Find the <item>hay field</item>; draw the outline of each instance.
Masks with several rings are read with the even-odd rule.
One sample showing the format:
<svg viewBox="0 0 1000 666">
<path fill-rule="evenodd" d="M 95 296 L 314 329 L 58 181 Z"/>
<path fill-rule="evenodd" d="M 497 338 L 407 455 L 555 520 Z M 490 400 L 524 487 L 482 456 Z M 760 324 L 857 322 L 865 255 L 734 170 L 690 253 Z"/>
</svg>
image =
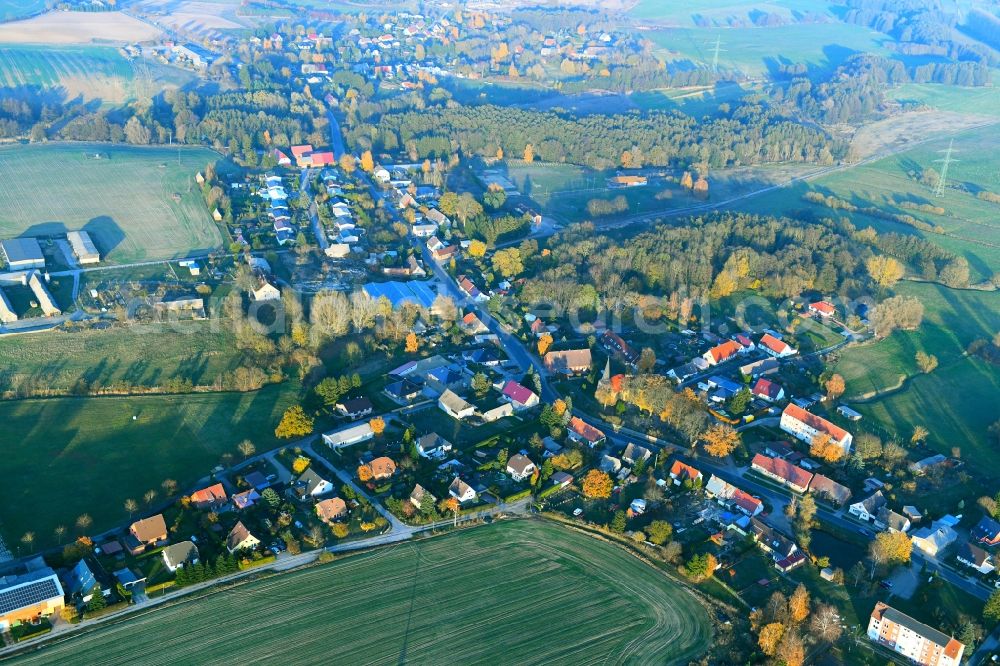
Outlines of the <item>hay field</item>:
<svg viewBox="0 0 1000 666">
<path fill-rule="evenodd" d="M 163 608 L 55 644 L 24 659 L 22 663 L 101 664 L 224 664 L 291 659 L 296 663 L 381 664 L 525 664 L 688 663 L 706 650 L 711 636 L 710 618 L 694 597 L 662 574 L 617 548 L 555 524 L 527 520 L 499 523 L 424 541 L 399 544 L 310 569 L 283 574 Z"/>
<path fill-rule="evenodd" d="M 180 87 L 192 79 L 194 75 L 181 69 L 153 62 L 129 61 L 114 47 L 96 46 L 74 46 L 48 47 L 17 45 L 0 45 L 0 91 L 5 96 L 32 98 L 40 94 L 50 94 L 60 100 L 81 97 L 85 100 L 98 100 L 107 105 L 118 105 L 140 97 L 149 97 L 164 89 Z"/>
<path fill-rule="evenodd" d="M 120 12 L 72 12 L 54 11 L 24 20 L 0 24 L 0 42 L 12 44 L 35 44 L 54 45 L 99 42 L 119 44 L 155 40 L 163 34 L 160 29 Z"/>
<path fill-rule="evenodd" d="M 0 190 L 0 237 L 61 233 L 68 229 L 85 229 L 92 235 L 106 262 L 125 263 L 185 256 L 218 247 L 222 240 L 220 231 L 212 220 L 194 181 L 195 173 L 219 158 L 215 152 L 200 148 L 135 147 L 104 144 L 46 144 L 0 148 L 0 177 L 6 186 Z M 103 159 L 92 159 L 99 152 Z"/>
<path fill-rule="evenodd" d="M 158 24 L 187 33 L 194 33 L 204 37 L 219 37 L 226 31 L 245 29 L 249 23 L 236 16 L 241 3 L 233 0 L 145 0 L 134 7 L 145 13 L 153 15 Z"/>
</svg>

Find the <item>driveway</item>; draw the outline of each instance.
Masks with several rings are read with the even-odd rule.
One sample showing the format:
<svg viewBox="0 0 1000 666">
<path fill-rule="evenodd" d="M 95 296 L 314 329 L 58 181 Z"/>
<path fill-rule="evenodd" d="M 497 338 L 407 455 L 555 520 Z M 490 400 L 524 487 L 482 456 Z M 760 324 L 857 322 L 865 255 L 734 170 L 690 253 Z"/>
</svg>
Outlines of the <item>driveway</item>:
<svg viewBox="0 0 1000 666">
<path fill-rule="evenodd" d="M 908 600 L 911 599 L 919 586 L 920 580 L 920 570 L 921 566 L 914 558 L 909 567 L 900 566 L 895 569 L 888 578 L 892 585 L 891 591 L 892 595 Z"/>
</svg>

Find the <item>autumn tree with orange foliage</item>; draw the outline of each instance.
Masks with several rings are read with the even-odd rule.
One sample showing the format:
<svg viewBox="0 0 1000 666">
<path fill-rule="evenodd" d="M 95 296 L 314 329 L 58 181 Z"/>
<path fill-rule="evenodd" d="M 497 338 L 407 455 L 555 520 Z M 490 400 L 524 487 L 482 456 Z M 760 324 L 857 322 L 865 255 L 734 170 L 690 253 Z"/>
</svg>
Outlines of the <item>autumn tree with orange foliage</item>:
<svg viewBox="0 0 1000 666">
<path fill-rule="evenodd" d="M 613 485 L 611 477 L 607 473 L 597 470 L 590 470 L 585 477 L 582 484 L 582 488 L 584 496 L 590 499 L 608 499 L 611 495 Z"/>
<path fill-rule="evenodd" d="M 415 333 L 411 331 L 407 334 L 405 344 L 405 351 L 408 353 L 414 353 L 418 350 L 419 344 L 418 338 Z"/>
<path fill-rule="evenodd" d="M 762 627 L 758 636 L 758 644 L 765 655 L 772 656 L 776 653 L 778 645 L 785 631 L 784 625 L 779 622 L 773 622 Z"/>
<path fill-rule="evenodd" d="M 369 420 L 369 425 L 376 436 L 380 435 L 384 432 L 385 428 L 385 420 L 381 417 L 376 417 Z"/>
<path fill-rule="evenodd" d="M 534 149 L 532 144 L 527 144 L 524 150 L 523 157 L 525 163 L 530 164 L 534 161 Z"/>
<path fill-rule="evenodd" d="M 797 587 L 788 601 L 789 614 L 791 621 L 797 624 L 802 622 L 808 617 L 810 610 L 810 595 L 806 588 L 800 583 Z"/>
<path fill-rule="evenodd" d="M 701 435 L 704 450 L 711 456 L 722 458 L 728 456 L 736 449 L 740 442 L 740 435 L 735 429 L 728 425 L 722 424 L 717 424 L 712 426 Z"/>
<path fill-rule="evenodd" d="M 812 439 L 810 445 L 810 454 L 824 461 L 833 463 L 838 461 L 843 457 L 844 451 L 838 444 L 834 442 L 830 436 L 824 433 L 818 433 Z"/>
<path fill-rule="evenodd" d="M 544 356 L 552 345 L 553 341 L 552 334 L 546 333 L 540 336 L 537 342 L 537 349 L 540 356 Z"/>
<path fill-rule="evenodd" d="M 374 171 L 374 163 L 373 156 L 370 150 L 367 150 L 362 153 L 360 160 L 360 166 L 363 171 L 370 173 Z"/>
<path fill-rule="evenodd" d="M 558 398 L 553 402 L 552 406 L 552 410 L 554 414 L 561 417 L 566 412 L 567 408 L 567 404 L 564 399 Z"/>
<path fill-rule="evenodd" d="M 365 464 L 366 465 L 360 465 L 357 469 L 357 476 L 360 481 L 364 483 L 371 481 L 373 477 L 372 471 L 369 465 Z"/>
<path fill-rule="evenodd" d="M 827 393 L 827 398 L 831 401 L 835 400 L 843 394 L 845 390 L 845 380 L 840 374 L 834 374 L 825 382 L 825 386 Z"/>
<path fill-rule="evenodd" d="M 439 504 L 438 508 L 441 513 L 453 513 L 457 512 L 459 505 L 458 499 L 450 497 L 442 500 Z"/>
<path fill-rule="evenodd" d="M 779 660 L 784 662 L 785 666 L 802 666 L 805 660 L 805 647 L 802 639 L 796 630 L 790 630 L 785 633 L 778 645 L 775 656 Z"/>
</svg>

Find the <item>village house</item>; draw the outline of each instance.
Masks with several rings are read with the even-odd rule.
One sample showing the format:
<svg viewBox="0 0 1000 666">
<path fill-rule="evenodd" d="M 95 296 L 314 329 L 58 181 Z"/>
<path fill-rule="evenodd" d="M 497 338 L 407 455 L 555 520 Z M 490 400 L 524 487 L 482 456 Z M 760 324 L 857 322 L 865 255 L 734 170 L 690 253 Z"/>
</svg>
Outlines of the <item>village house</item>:
<svg viewBox="0 0 1000 666">
<path fill-rule="evenodd" d="M 73 602 L 87 603 L 92 599 L 95 587 L 98 585 L 95 576 L 85 560 L 81 559 L 71 570 L 64 575 L 62 582 L 67 599 Z"/>
<path fill-rule="evenodd" d="M 444 454 L 452 450 L 452 444 L 435 432 L 431 432 L 424 435 L 416 440 L 416 446 L 419 456 L 426 458 L 439 458 L 444 456 Z"/>
<path fill-rule="evenodd" d="M 243 510 L 253 506 L 257 501 L 261 499 L 261 496 L 255 488 L 251 488 L 251 489 L 234 494 L 231 499 L 233 507 L 237 510 Z"/>
<path fill-rule="evenodd" d="M 426 498 L 431 504 L 436 503 L 437 498 L 418 483 L 414 487 L 409 497 L 410 502 L 417 510 L 421 509 Z"/>
<path fill-rule="evenodd" d="M 638 361 L 641 355 L 631 345 L 618 335 L 611 330 L 607 330 L 600 336 L 600 343 L 609 354 L 616 355 L 620 357 L 627 365 L 634 366 Z"/>
<path fill-rule="evenodd" d="M 463 481 L 460 477 L 456 477 L 449 487 L 449 495 L 457 500 L 460 504 L 470 502 L 476 500 L 477 494 L 473 488 Z"/>
<path fill-rule="evenodd" d="M 578 349 L 580 350 L 552 351 L 546 353 L 543 360 L 546 370 L 553 374 L 583 374 L 590 370 L 592 362 L 591 349 Z"/>
<path fill-rule="evenodd" d="M 573 480 L 573 476 L 565 472 L 560 471 L 552 474 L 550 478 L 552 485 L 562 487 L 560 488 L 565 488 L 572 484 Z"/>
<path fill-rule="evenodd" d="M 164 548 L 161 552 L 164 563 L 167 569 L 172 573 L 188 565 L 198 564 L 199 560 L 199 553 L 195 544 L 191 541 L 187 540 L 170 545 Z"/>
<path fill-rule="evenodd" d="M 526 456 L 519 453 L 509 457 L 507 462 L 506 471 L 514 481 L 520 482 L 531 477 L 537 470 L 535 464 Z"/>
<path fill-rule="evenodd" d="M 773 527 L 756 518 L 750 518 L 750 534 L 761 550 L 771 555 L 775 567 L 783 572 L 787 572 L 805 563 L 807 559 L 794 542 Z"/>
<path fill-rule="evenodd" d="M 669 472 L 669 477 L 675 485 L 679 486 L 683 484 L 685 480 L 690 480 L 694 485 L 698 485 L 702 483 L 703 479 L 702 473 L 698 470 L 691 466 L 678 460 L 674 460 Z"/>
<path fill-rule="evenodd" d="M 820 301 L 809 304 L 808 309 L 809 312 L 817 315 L 825 319 L 833 316 L 836 312 L 835 307 L 830 303 L 826 301 Z"/>
<path fill-rule="evenodd" d="M 387 479 L 393 476 L 396 471 L 396 464 L 390 457 L 382 456 L 373 460 L 367 465 L 371 473 L 373 480 L 379 481 Z"/>
<path fill-rule="evenodd" d="M 782 484 L 799 493 L 805 493 L 813 477 L 813 474 L 783 459 L 770 457 L 760 454 L 756 454 L 752 461 L 751 467 L 756 471 Z"/>
<path fill-rule="evenodd" d="M 166 524 L 162 514 L 158 514 L 132 523 L 129 529 L 129 533 L 132 543 L 127 543 L 130 547 L 132 554 L 141 553 L 145 548 L 166 540 L 168 534 Z"/>
<path fill-rule="evenodd" d="M 817 472 L 813 477 L 809 489 L 813 494 L 838 506 L 842 506 L 850 499 L 851 495 L 850 489 Z"/>
<path fill-rule="evenodd" d="M 971 531 L 971 535 L 974 540 L 981 544 L 992 546 L 1000 545 L 1000 522 L 986 516 L 984 516 Z"/>
<path fill-rule="evenodd" d="M 396 402 L 402 404 L 407 404 L 417 399 L 422 394 L 422 387 L 419 385 L 407 379 L 402 379 L 386 384 L 383 393 Z"/>
<path fill-rule="evenodd" d="M 280 291 L 274 286 L 264 279 L 260 279 L 257 287 L 251 290 L 252 299 L 257 302 L 261 302 L 273 300 L 280 300 L 281 296 Z"/>
<path fill-rule="evenodd" d="M 751 390 L 752 395 L 760 398 L 768 402 L 778 402 L 784 399 L 785 395 L 782 387 L 776 383 L 768 379 L 761 377 L 757 381 Z"/>
<path fill-rule="evenodd" d="M 469 335 L 475 335 L 489 332 L 489 330 L 474 312 L 470 312 L 463 316 L 459 325 L 462 331 Z"/>
<path fill-rule="evenodd" d="M 475 412 L 475 407 L 449 389 L 447 389 L 441 395 L 438 401 L 438 405 L 440 409 L 453 418 L 460 420 L 473 416 Z"/>
<path fill-rule="evenodd" d="M 373 405 L 369 399 L 365 397 L 359 397 L 340 401 L 336 405 L 337 411 L 342 415 L 355 420 L 371 415 L 374 410 Z"/>
<path fill-rule="evenodd" d="M 960 641 L 922 623 L 882 602 L 877 602 L 870 618 L 867 633 L 869 640 L 889 648 L 905 657 L 913 663 L 923 666 L 958 666 L 961 662 L 965 647 Z"/>
<path fill-rule="evenodd" d="M 0 632 L 4 632 L 21 623 L 34 622 L 41 618 L 56 615 L 61 612 L 64 606 L 64 590 L 56 573 L 50 567 L 41 567 L 20 575 L 0 575 Z"/>
<path fill-rule="evenodd" d="M 192 505 L 197 508 L 202 509 L 216 509 L 222 507 L 228 500 L 226 492 L 222 483 L 217 483 L 213 485 L 197 491 L 191 494 L 190 499 Z"/>
<path fill-rule="evenodd" d="M 853 437 L 850 433 L 823 418 L 813 414 L 793 403 L 786 406 L 782 413 L 779 426 L 782 430 L 809 444 L 817 434 L 823 434 L 829 436 L 832 442 L 840 446 L 845 457 L 850 453 Z"/>
<path fill-rule="evenodd" d="M 329 481 L 323 478 L 311 467 L 303 472 L 296 480 L 293 486 L 293 492 L 302 501 L 323 496 L 333 491 L 333 484 Z"/>
<path fill-rule="evenodd" d="M 623 451 L 621 455 L 622 460 L 630 465 L 634 466 L 640 460 L 645 462 L 651 458 L 652 453 L 649 449 L 631 442 L 629 442 Z"/>
<path fill-rule="evenodd" d="M 722 479 L 718 475 L 713 475 L 704 487 L 704 491 L 707 497 L 716 499 L 720 505 L 732 504 L 741 512 L 751 517 L 758 515 L 763 511 L 764 507 L 761 501 Z"/>
<path fill-rule="evenodd" d="M 518 410 L 531 408 L 539 404 L 539 397 L 531 390 L 512 380 L 508 380 L 503 386 L 502 393 L 503 397 L 511 403 Z"/>
<path fill-rule="evenodd" d="M 758 347 L 771 356 L 777 358 L 784 358 L 794 355 L 798 352 L 786 343 L 770 334 L 766 333 L 761 338 Z"/>
<path fill-rule="evenodd" d="M 731 340 L 727 340 L 707 351 L 702 356 L 709 366 L 713 366 L 727 361 L 735 357 L 742 349 L 741 345 L 735 341 Z"/>
<path fill-rule="evenodd" d="M 567 435 L 574 442 L 586 444 L 591 448 L 603 444 L 606 438 L 604 433 L 598 429 L 588 424 L 581 419 L 575 416 L 570 419 L 567 428 Z"/>
<path fill-rule="evenodd" d="M 347 506 L 345 501 L 339 497 L 335 497 L 320 501 L 315 506 L 315 512 L 319 519 L 328 524 L 347 516 Z"/>
<path fill-rule="evenodd" d="M 971 568 L 984 575 L 991 573 L 995 568 L 991 554 L 979 547 L 969 542 L 965 542 L 958 547 L 956 554 L 957 561 Z"/>
<path fill-rule="evenodd" d="M 773 358 L 762 359 L 740 366 L 739 370 L 741 375 L 748 377 L 754 378 L 775 373 L 780 369 L 780 364 Z"/>
<path fill-rule="evenodd" d="M 232 529 L 227 536 L 226 545 L 227 550 L 231 555 L 239 551 L 252 550 L 256 548 L 260 545 L 260 540 L 250 532 L 248 528 L 240 520 Z"/>
<path fill-rule="evenodd" d="M 958 521 L 954 516 L 944 516 L 929 526 L 918 529 L 911 534 L 911 540 L 913 547 L 930 556 L 935 557 L 951 544 L 957 540 L 958 536 L 954 528 Z"/>
</svg>

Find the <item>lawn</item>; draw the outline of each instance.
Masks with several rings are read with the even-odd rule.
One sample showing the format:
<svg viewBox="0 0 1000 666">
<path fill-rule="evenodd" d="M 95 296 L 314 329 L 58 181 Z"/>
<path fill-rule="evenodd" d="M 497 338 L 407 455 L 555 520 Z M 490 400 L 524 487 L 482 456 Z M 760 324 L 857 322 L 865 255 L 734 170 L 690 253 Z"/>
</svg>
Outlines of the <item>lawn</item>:
<svg viewBox="0 0 1000 666">
<path fill-rule="evenodd" d="M 940 172 L 942 153 L 949 145 L 949 138 L 941 138 L 889 157 L 749 199 L 739 208 L 765 214 L 778 214 L 811 209 L 821 217 L 849 217 L 859 228 L 872 226 L 878 231 L 921 236 L 951 252 L 964 256 L 970 262 L 972 281 L 981 281 L 1000 270 L 1000 205 L 979 200 L 975 194 L 983 188 L 1000 194 L 996 174 L 1000 166 L 1000 135 L 994 126 L 963 131 L 954 137 L 954 158 L 960 160 L 951 165 L 948 175 L 949 187 L 941 198 L 935 197 L 933 191 L 907 174 L 931 167 Z M 872 206 L 894 213 L 905 213 L 941 228 L 945 233 L 922 232 L 904 224 L 814 205 L 802 199 L 803 194 L 811 190 L 849 201 L 861 207 Z M 918 204 L 928 203 L 945 208 L 944 216 L 900 208 L 900 204 L 906 201 Z"/>
<path fill-rule="evenodd" d="M 1000 329 L 1000 292 L 954 291 L 938 285 L 919 283 L 900 283 L 895 291 L 920 299 L 926 309 L 921 328 L 912 332 L 896 332 L 887 339 L 843 350 L 835 367 L 847 382 L 846 399 L 897 386 L 902 376 L 910 377 L 903 389 L 866 403 L 852 402 L 853 406 L 866 416 L 907 438 L 914 424 L 924 424 L 931 432 L 930 444 L 947 454 L 954 445 L 966 452 L 992 456 L 994 452 L 987 446 L 987 427 L 997 419 L 996 397 L 1000 392 L 1000 370 L 977 358 L 965 356 L 964 350 L 971 341 L 982 338 L 989 339 Z M 914 358 L 918 350 L 937 356 L 940 366 L 930 375 L 920 374 Z"/>
<path fill-rule="evenodd" d="M 905 84 L 888 92 L 890 98 L 903 102 L 914 102 L 936 109 L 968 114 L 1000 116 L 1000 87 L 962 87 L 939 84 Z"/>
<path fill-rule="evenodd" d="M 195 173 L 220 158 L 217 153 L 203 148 L 130 147 L 107 144 L 48 144 L 0 148 L 0 178 L 6 184 L 0 191 L 0 236 L 60 234 L 70 229 L 87 229 L 106 262 L 123 263 L 179 257 L 218 247 L 222 241 L 220 230 L 212 220 L 195 181 Z M 44 194 L 37 188 L 43 184 Z"/>
<path fill-rule="evenodd" d="M 21 660 L 25 663 L 126 664 L 138 659 L 147 664 L 222 664 L 246 662 L 293 650 L 298 664 L 328 660 L 333 653 L 338 663 L 392 664 L 396 663 L 593 664 L 609 662 L 687 663 L 707 650 L 711 636 L 710 620 L 697 600 L 657 571 L 615 547 L 560 526 L 540 521 L 517 521 L 491 525 L 428 540 L 401 544 L 317 567 L 260 580 L 156 610 L 52 645 Z M 156 636 L 156 650 L 148 649 L 149 636 Z"/>
<path fill-rule="evenodd" d="M 640 0 L 629 12 L 634 18 L 656 20 L 678 25 L 695 25 L 694 20 L 696 16 L 702 20 L 723 21 L 731 17 L 747 20 L 752 11 L 765 11 L 779 14 L 787 20 L 793 17 L 793 10 L 798 13 L 810 12 L 818 14 L 829 14 L 830 3 L 823 0 L 773 0 L 766 2 L 739 2 L 735 0 L 696 0 L 686 3 L 672 3 L 661 0 Z"/>
<path fill-rule="evenodd" d="M 863 27 L 836 22 L 823 23 L 803 23 L 772 27 L 714 28 L 672 28 L 653 31 L 645 34 L 660 48 L 661 54 L 671 59 L 688 60 L 708 65 L 713 61 L 716 39 L 720 43 L 719 68 L 735 69 L 752 76 L 759 76 L 775 71 L 779 65 L 789 63 L 805 63 L 817 74 L 829 72 L 858 52 L 890 55 L 884 44 L 891 40 L 886 36 Z"/>
<path fill-rule="evenodd" d="M 0 487 L 0 532 L 8 545 L 16 545 L 24 532 L 34 531 L 38 547 L 53 544 L 53 529 L 60 524 L 72 527 L 78 515 L 88 513 L 93 519 L 92 534 L 102 531 L 128 519 L 122 503 L 128 498 L 141 499 L 146 490 L 158 490 L 166 478 L 177 480 L 182 490 L 206 474 L 228 454 L 240 458 L 235 446 L 249 437 L 261 452 L 279 445 L 272 432 L 285 408 L 295 400 L 299 386 L 290 382 L 251 393 L 215 393 L 117 398 L 112 397 L 44 399 L 0 403 L 0 421 L 3 425 L 0 453 L 5 469 L 17 471 L 6 476 Z"/>
<path fill-rule="evenodd" d="M 97 100 L 107 105 L 117 105 L 137 98 L 155 95 L 163 89 L 179 87 L 192 79 L 192 74 L 181 69 L 162 65 L 154 61 L 128 61 L 116 48 L 104 46 L 52 46 L 4 44 L 0 50 L 0 87 L 5 97 L 20 97 L 37 99 L 39 95 L 51 95 L 56 102 L 80 97 L 86 100 Z"/>
<path fill-rule="evenodd" d="M 194 385 L 210 385 L 221 374 L 232 371 L 241 364 L 244 355 L 236 349 L 233 332 L 214 321 L 177 322 L 162 330 L 141 326 L 72 332 L 58 330 L 0 338 L 0 393 L 12 389 L 12 383 L 25 381 L 54 390 L 69 390 L 81 379 L 91 386 L 109 386 L 119 382 L 134 386 L 160 386 L 167 379 L 189 379 Z"/>
</svg>

